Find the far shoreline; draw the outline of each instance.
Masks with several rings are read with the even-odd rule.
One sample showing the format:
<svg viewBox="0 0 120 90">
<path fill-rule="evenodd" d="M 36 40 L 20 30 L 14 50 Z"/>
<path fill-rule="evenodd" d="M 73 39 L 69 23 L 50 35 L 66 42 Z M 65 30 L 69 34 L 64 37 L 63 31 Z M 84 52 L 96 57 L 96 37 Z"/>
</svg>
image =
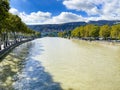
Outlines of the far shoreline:
<svg viewBox="0 0 120 90">
<path fill-rule="evenodd" d="M 72 40 L 76 40 L 88 42 L 98 43 L 102 44 L 113 45 L 120 46 L 120 39 L 119 41 L 113 40 L 84 40 L 80 38 L 69 38 Z"/>
</svg>

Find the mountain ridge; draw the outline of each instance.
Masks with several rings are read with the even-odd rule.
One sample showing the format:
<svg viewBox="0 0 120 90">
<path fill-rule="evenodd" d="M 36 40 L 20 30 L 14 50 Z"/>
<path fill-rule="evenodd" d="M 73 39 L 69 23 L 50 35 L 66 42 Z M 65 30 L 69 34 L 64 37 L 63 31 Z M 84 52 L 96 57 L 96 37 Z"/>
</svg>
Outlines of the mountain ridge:
<svg viewBox="0 0 120 90">
<path fill-rule="evenodd" d="M 71 22 L 59 24 L 50 24 L 36 25 L 28 25 L 28 27 L 34 30 L 42 32 L 47 32 L 58 31 L 56 32 L 63 31 L 67 31 L 72 30 L 77 27 L 84 25 L 91 24 L 100 25 L 98 26 L 105 25 L 106 24 L 111 25 L 115 24 L 120 23 L 120 20 L 97 20 L 99 21 L 95 21 L 83 22 Z"/>
</svg>

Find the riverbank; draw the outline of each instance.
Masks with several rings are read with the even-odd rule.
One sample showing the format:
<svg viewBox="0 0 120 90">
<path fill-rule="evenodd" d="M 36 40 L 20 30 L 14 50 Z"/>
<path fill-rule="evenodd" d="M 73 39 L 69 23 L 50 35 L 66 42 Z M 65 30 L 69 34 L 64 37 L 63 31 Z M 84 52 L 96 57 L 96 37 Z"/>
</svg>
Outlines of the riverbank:
<svg viewBox="0 0 120 90">
<path fill-rule="evenodd" d="M 12 44 L 4 49 L 0 50 L 0 60 L 6 55 L 13 49 L 18 46 L 24 43 L 35 39 L 25 39 L 27 40 L 23 40 L 19 42 Z"/>
<path fill-rule="evenodd" d="M 96 40 L 91 42 L 96 42 L 101 44 L 114 45 L 120 46 L 120 42 L 114 41 L 102 41 Z"/>
<path fill-rule="evenodd" d="M 120 40 L 116 41 L 117 40 L 86 40 L 75 38 L 70 38 L 73 40 L 78 40 L 90 42 L 102 44 L 111 45 L 115 45 L 120 46 Z"/>
</svg>

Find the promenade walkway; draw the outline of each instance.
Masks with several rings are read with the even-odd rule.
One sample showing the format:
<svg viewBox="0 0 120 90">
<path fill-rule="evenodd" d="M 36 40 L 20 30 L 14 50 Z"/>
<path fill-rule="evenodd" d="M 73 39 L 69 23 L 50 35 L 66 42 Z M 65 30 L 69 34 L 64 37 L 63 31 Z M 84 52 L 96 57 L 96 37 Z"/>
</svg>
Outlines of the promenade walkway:
<svg viewBox="0 0 120 90">
<path fill-rule="evenodd" d="M 33 40 L 34 39 L 31 38 L 27 39 L 23 39 L 20 41 L 15 42 L 11 42 L 5 49 L 3 44 L 1 45 L 0 56 L 0 61 L 1 59 L 2 58 L 11 50 L 17 46 L 23 43 Z"/>
</svg>

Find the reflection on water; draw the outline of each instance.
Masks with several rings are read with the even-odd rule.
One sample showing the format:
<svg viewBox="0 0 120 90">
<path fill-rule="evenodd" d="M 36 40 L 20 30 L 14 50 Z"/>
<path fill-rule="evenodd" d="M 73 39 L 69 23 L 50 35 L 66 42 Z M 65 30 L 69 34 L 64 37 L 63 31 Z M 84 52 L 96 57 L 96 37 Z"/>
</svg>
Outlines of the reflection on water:
<svg viewBox="0 0 120 90">
<path fill-rule="evenodd" d="M 14 90 L 14 88 L 12 86 L 13 82 L 17 81 L 16 80 L 16 78 L 14 76 L 19 74 L 24 67 L 23 66 L 26 55 L 28 52 L 28 48 L 30 47 L 30 43 L 28 44 L 23 44 L 23 45 L 18 47 L 15 49 L 8 55 L 0 62 L 0 90 Z"/>
<path fill-rule="evenodd" d="M 120 53 L 120 46 L 110 45 L 106 44 L 102 44 L 95 42 L 90 42 L 75 40 L 71 40 L 59 38 L 55 38 L 45 37 L 47 38 L 43 38 L 35 40 L 29 43 L 24 44 L 20 46 L 15 49 L 0 62 L 0 90 L 61 90 L 62 88 L 65 90 L 120 90 Z"/>
<path fill-rule="evenodd" d="M 39 48 L 43 47 L 39 45 L 37 45 L 34 41 L 32 42 L 26 43 L 16 48 L 0 62 L 0 90 L 61 90 L 60 84 L 55 82 L 52 80 L 52 76 L 47 72 L 45 72 L 44 68 L 41 64 L 40 62 L 39 62 L 32 58 L 37 55 L 41 55 L 42 51 L 45 51 Z M 36 48 L 36 49 L 33 47 L 39 47 L 38 49 Z"/>
</svg>

